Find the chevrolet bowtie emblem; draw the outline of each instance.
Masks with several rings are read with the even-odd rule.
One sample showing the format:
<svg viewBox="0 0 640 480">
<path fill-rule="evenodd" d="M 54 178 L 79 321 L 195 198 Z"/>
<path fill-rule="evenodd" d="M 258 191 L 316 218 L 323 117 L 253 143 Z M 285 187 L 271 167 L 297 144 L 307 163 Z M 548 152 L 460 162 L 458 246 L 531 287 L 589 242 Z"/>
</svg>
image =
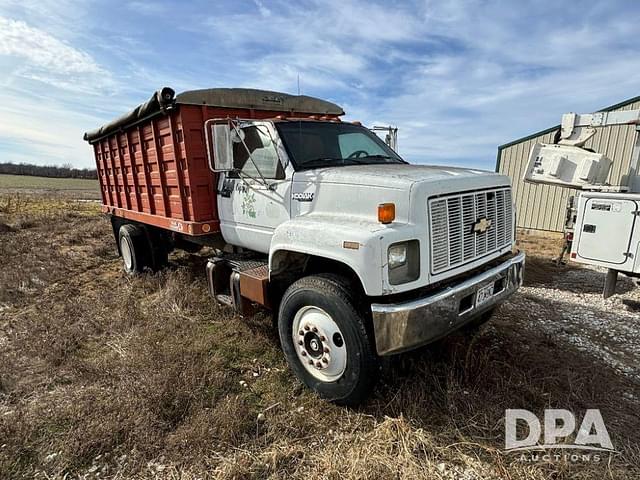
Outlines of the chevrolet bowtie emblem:
<svg viewBox="0 0 640 480">
<path fill-rule="evenodd" d="M 485 218 L 482 218 L 478 220 L 473 224 L 473 231 L 477 233 L 484 233 L 488 230 L 492 223 L 493 222 L 489 219 Z"/>
</svg>

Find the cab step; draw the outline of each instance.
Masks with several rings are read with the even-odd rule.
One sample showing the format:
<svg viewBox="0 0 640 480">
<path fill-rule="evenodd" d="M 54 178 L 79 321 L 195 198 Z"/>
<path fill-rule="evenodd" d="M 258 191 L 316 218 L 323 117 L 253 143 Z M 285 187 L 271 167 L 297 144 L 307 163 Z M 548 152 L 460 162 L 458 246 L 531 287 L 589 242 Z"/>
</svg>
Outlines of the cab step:
<svg viewBox="0 0 640 480">
<path fill-rule="evenodd" d="M 244 254 L 226 254 L 210 258 L 206 267 L 208 286 L 210 295 L 220 304 L 231 306 L 242 316 L 255 314 L 256 304 L 268 308 L 270 307 L 268 295 L 268 283 L 269 275 L 267 259 Z"/>
</svg>

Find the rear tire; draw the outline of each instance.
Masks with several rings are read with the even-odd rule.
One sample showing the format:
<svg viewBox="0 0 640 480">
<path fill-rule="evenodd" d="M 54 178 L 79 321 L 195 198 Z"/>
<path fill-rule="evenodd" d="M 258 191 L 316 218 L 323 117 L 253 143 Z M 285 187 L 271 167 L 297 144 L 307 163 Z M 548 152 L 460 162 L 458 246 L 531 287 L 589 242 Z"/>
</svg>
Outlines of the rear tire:
<svg viewBox="0 0 640 480">
<path fill-rule="evenodd" d="M 143 228 L 136 225 L 128 224 L 120 226 L 118 238 L 118 243 L 121 256 L 123 260 L 123 266 L 126 273 L 131 274 L 142 273 L 146 267 L 150 267 L 150 251 L 146 233 Z"/>
<path fill-rule="evenodd" d="M 171 247 L 164 235 L 158 230 L 152 227 L 144 228 L 150 252 L 149 255 L 149 266 L 152 270 L 157 271 L 165 267 L 168 263 L 168 257 Z"/>
<path fill-rule="evenodd" d="M 378 379 L 380 368 L 372 337 L 367 326 L 366 308 L 355 294 L 353 286 L 344 278 L 333 275 L 315 275 L 299 279 L 286 290 L 280 304 L 278 319 L 278 328 L 281 344 L 289 365 L 300 381 L 321 397 L 341 405 L 358 405 L 368 396 Z"/>
</svg>

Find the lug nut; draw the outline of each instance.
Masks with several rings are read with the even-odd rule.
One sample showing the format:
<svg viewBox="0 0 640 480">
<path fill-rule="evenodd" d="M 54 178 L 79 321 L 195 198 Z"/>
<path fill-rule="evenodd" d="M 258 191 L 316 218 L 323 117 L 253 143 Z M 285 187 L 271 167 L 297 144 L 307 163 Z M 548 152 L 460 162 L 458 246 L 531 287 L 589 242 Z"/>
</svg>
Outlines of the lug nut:
<svg viewBox="0 0 640 480">
<path fill-rule="evenodd" d="M 318 331 L 317 327 L 313 327 L 312 331 L 315 333 L 319 332 Z"/>
<path fill-rule="evenodd" d="M 307 356 L 307 352 L 304 350 L 302 350 L 301 353 L 302 356 Z"/>
<path fill-rule="evenodd" d="M 309 359 L 311 360 L 308 361 L 309 365 L 313 365 L 314 364 L 313 360 Z"/>
<path fill-rule="evenodd" d="M 323 343 L 324 342 L 328 339 L 323 335 L 321 337 L 320 335 L 320 339 Z"/>
<path fill-rule="evenodd" d="M 322 364 L 319 360 L 316 364 L 316 367 L 320 368 L 321 366 L 322 368 Z"/>
<path fill-rule="evenodd" d="M 300 336 L 303 336 L 304 335 L 304 331 L 302 330 L 300 330 L 299 333 Z"/>
<path fill-rule="evenodd" d="M 325 356 L 323 359 L 322 357 L 322 362 L 326 364 L 328 364 L 328 360 Z"/>
<path fill-rule="evenodd" d="M 301 340 L 299 340 L 298 343 L 299 345 L 303 345 L 305 343 Z"/>
<path fill-rule="evenodd" d="M 329 353 L 330 351 L 328 347 L 324 347 L 324 353 Z"/>
<path fill-rule="evenodd" d="M 304 330 L 308 331 L 310 329 L 309 325 L 305 325 L 304 328 Z"/>
</svg>

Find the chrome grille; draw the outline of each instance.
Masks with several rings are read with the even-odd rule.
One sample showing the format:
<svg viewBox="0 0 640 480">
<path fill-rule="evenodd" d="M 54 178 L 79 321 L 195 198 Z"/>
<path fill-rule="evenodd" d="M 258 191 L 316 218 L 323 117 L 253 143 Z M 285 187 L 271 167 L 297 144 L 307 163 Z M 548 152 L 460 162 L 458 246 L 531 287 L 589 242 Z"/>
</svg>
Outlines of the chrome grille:
<svg viewBox="0 0 640 480">
<path fill-rule="evenodd" d="M 495 252 L 511 245 L 513 232 L 511 188 L 504 188 L 459 194 L 431 199 L 429 205 L 431 249 L 431 271 L 435 274 L 463 265 L 476 259 Z M 483 219 L 490 221 L 490 226 L 483 232 L 474 231 L 474 226 Z"/>
</svg>

